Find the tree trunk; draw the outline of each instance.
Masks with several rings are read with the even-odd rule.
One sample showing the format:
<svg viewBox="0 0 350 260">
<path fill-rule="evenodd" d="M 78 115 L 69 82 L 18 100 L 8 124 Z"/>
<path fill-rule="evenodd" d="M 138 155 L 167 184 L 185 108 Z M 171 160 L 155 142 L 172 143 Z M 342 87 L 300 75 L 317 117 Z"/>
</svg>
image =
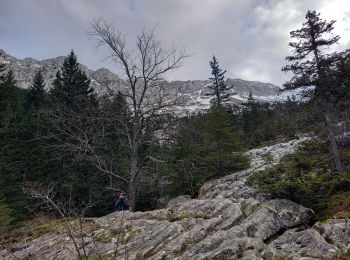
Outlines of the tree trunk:
<svg viewBox="0 0 350 260">
<path fill-rule="evenodd" d="M 216 90 L 217 105 L 220 106 L 221 106 L 221 102 L 220 97 L 219 87 L 217 85 Z"/>
<path fill-rule="evenodd" d="M 129 201 L 129 210 L 133 212 L 135 211 L 136 202 L 137 186 L 136 178 L 138 173 L 138 159 L 137 152 L 134 152 L 131 158 L 129 172 L 129 177 L 130 175 L 129 181 L 129 185 L 128 189 L 129 195 L 128 193 Z"/>
<path fill-rule="evenodd" d="M 332 112 L 332 105 L 330 100 L 327 100 L 327 90 L 326 92 L 327 87 L 331 87 L 327 83 L 327 78 L 325 74 L 324 70 L 321 69 L 320 59 L 318 55 L 317 48 L 315 47 L 314 53 L 316 61 L 317 68 L 317 72 L 321 83 L 319 86 L 321 93 L 321 97 L 320 104 L 326 101 L 326 105 L 325 116 L 326 126 L 328 129 L 328 148 L 332 163 L 332 170 L 338 172 L 343 171 L 343 167 L 341 162 L 339 153 L 336 141 L 336 137 L 334 129 L 334 124 L 333 119 L 334 115 Z M 313 38 L 313 45 L 315 41 Z"/>
<path fill-rule="evenodd" d="M 336 141 L 336 137 L 335 135 L 334 128 L 332 120 L 332 116 L 329 110 L 325 113 L 326 124 L 328 129 L 328 143 L 329 141 L 328 147 L 332 162 L 332 169 L 337 172 L 339 172 L 343 171 L 343 167 L 341 162 L 339 153 Z"/>
<path fill-rule="evenodd" d="M 129 194 L 128 193 L 129 201 L 129 210 L 133 212 L 135 212 L 136 198 L 136 192 L 137 190 L 135 180 L 130 180 L 129 187 L 129 192 L 128 190 Z"/>
</svg>

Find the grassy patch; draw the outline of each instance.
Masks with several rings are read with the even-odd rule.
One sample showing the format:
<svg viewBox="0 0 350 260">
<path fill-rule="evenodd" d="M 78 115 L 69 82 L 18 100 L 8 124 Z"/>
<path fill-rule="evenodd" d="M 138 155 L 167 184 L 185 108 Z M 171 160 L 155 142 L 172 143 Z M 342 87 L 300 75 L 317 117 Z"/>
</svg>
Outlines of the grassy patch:
<svg viewBox="0 0 350 260">
<path fill-rule="evenodd" d="M 40 218 L 36 218 L 22 223 L 23 226 L 12 231 L 6 234 L 5 239 L 7 243 L 16 243 L 26 239 L 26 241 L 31 241 L 47 233 L 52 232 L 56 232 L 56 231 L 64 226 L 64 224 L 61 220 L 55 219 Z"/>
<path fill-rule="evenodd" d="M 329 216 L 333 216 L 336 218 L 350 218 L 350 191 L 346 192 L 340 193 L 338 193 L 330 197 L 329 204 L 327 215 Z"/>
</svg>

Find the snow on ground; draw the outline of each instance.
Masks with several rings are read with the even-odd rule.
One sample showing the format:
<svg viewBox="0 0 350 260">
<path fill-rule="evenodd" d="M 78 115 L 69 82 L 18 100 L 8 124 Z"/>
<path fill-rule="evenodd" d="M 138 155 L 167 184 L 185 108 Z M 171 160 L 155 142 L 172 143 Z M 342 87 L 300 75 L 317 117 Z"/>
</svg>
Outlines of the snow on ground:
<svg viewBox="0 0 350 260">
<path fill-rule="evenodd" d="M 276 95 L 263 96 L 257 97 L 260 100 L 267 102 L 281 102 L 286 101 L 289 99 L 287 98 L 293 99 L 293 97 L 294 97 L 296 101 L 305 101 L 308 99 L 303 96 L 303 92 L 305 91 L 309 91 L 313 90 L 314 87 L 307 87 L 309 88 L 301 89 L 297 89 L 293 90 L 283 91 Z"/>
</svg>

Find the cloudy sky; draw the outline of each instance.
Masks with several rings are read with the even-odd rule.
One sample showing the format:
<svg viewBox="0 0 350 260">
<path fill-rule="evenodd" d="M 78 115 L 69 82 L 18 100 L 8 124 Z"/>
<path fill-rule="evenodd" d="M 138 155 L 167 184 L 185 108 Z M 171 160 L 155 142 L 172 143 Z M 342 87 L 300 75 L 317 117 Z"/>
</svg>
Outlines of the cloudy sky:
<svg viewBox="0 0 350 260">
<path fill-rule="evenodd" d="M 106 60 L 107 50 L 96 50 L 94 41 L 88 39 L 86 33 L 89 29 L 92 19 L 102 16 L 108 21 L 113 21 L 116 28 L 127 36 L 130 46 L 134 44 L 136 34 L 145 29 L 157 26 L 156 34 L 164 46 L 173 47 L 185 46 L 191 57 L 186 60 L 182 68 L 167 77 L 171 80 L 208 79 L 210 72 L 208 61 L 214 53 L 217 57 L 222 67 L 227 70 L 226 77 L 269 82 L 281 85 L 289 76 L 281 72 L 280 68 L 285 64 L 284 59 L 288 52 L 289 31 L 300 27 L 307 10 L 312 9 L 319 11 L 326 20 L 337 20 L 335 32 L 341 36 L 339 49 L 350 48 L 350 0 L 0 0 L 0 47 L 11 55 L 19 58 L 30 57 L 42 59 L 65 55 L 72 49 L 77 53 L 79 61 L 93 69 L 106 67 L 117 73 L 117 66 Z"/>
</svg>

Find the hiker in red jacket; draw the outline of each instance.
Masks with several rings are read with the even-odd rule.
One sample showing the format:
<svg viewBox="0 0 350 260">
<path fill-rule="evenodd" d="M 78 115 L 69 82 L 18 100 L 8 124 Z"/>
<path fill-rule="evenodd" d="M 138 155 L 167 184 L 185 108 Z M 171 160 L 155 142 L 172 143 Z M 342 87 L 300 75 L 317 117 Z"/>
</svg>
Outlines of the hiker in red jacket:
<svg viewBox="0 0 350 260">
<path fill-rule="evenodd" d="M 123 192 L 122 191 L 119 195 L 119 197 L 115 204 L 116 210 L 119 211 L 124 211 L 129 209 L 129 205 L 128 200 L 125 196 L 125 193 Z"/>
</svg>

